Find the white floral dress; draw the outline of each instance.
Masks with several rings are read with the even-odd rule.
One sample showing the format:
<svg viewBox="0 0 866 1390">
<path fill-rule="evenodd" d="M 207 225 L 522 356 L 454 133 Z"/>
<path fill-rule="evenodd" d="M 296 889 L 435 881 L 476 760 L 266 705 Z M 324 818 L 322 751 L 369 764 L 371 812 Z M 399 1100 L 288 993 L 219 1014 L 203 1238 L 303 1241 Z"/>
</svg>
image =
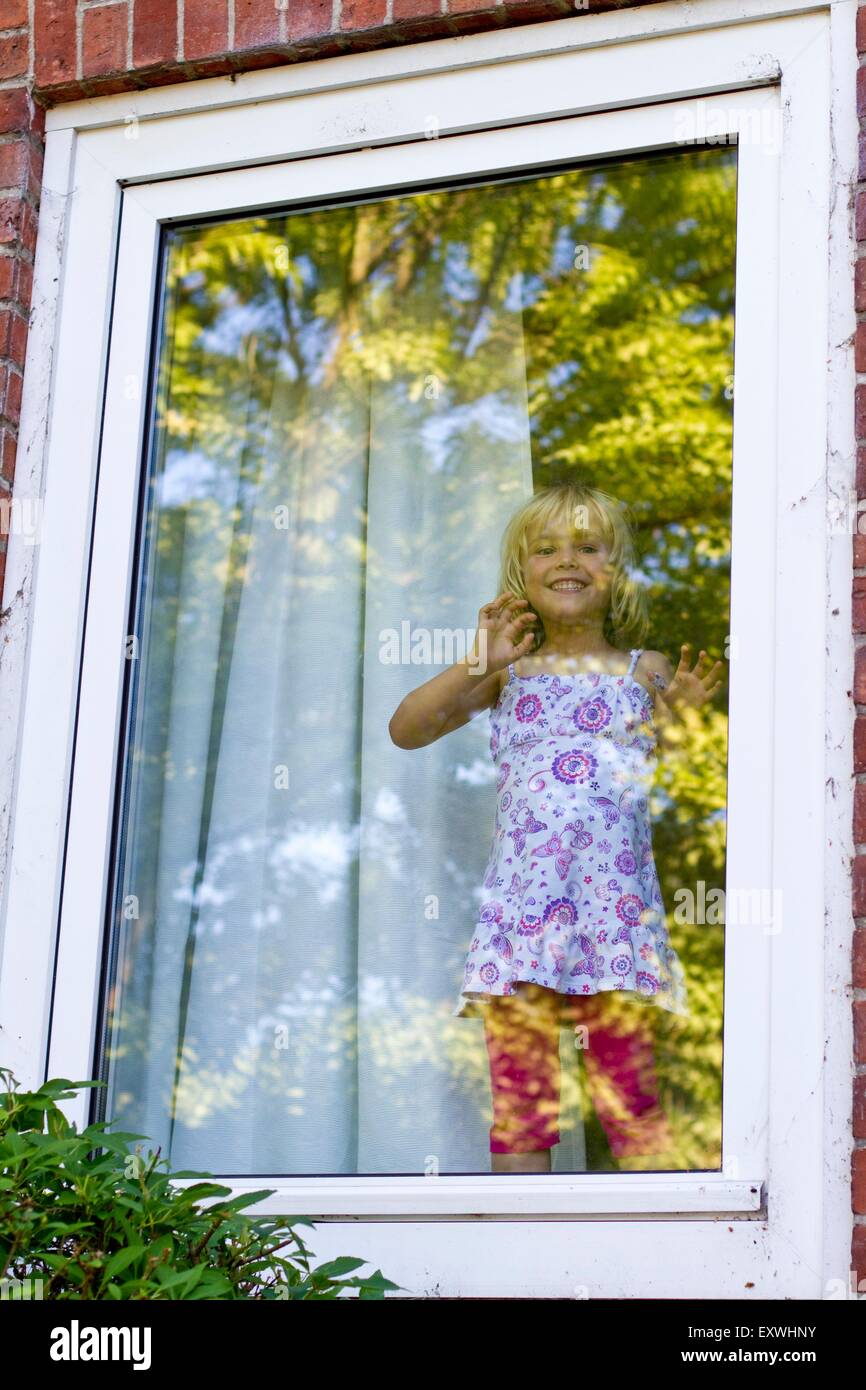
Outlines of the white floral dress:
<svg viewBox="0 0 866 1390">
<path fill-rule="evenodd" d="M 453 1015 L 470 1017 L 492 995 L 512 995 L 516 981 L 531 981 L 563 995 L 588 995 L 609 990 L 626 991 L 675 1013 L 689 1015 L 683 966 L 670 944 L 652 845 L 647 797 L 655 774 L 657 739 L 652 695 L 632 674 L 642 650 L 633 648 L 627 674 L 598 673 L 517 675 L 513 666 L 491 714 L 490 750 L 498 772 L 496 825 L 484 882 L 485 893 L 466 960 L 463 985 Z"/>
</svg>

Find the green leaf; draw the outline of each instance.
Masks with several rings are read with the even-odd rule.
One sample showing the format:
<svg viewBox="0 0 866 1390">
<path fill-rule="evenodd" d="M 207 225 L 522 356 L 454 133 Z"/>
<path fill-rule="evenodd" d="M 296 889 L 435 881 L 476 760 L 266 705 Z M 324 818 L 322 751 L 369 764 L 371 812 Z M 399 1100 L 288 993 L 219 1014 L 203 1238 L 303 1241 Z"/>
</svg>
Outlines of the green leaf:
<svg viewBox="0 0 866 1390">
<path fill-rule="evenodd" d="M 314 1274 L 318 1278 L 336 1279 L 366 1264 L 365 1260 L 347 1256 L 343 1256 L 315 1267 Z"/>
<path fill-rule="evenodd" d="M 239 1195 L 229 1201 L 215 1204 L 205 1210 L 214 1214 L 220 1211 L 236 1211 L 243 1207 L 257 1202 L 274 1194 L 275 1189 L 265 1189 L 263 1190 L 253 1191 Z"/>
<path fill-rule="evenodd" d="M 136 1261 L 144 1254 L 145 1247 L 141 1244 L 118 1251 L 110 1258 L 104 1269 L 104 1279 L 107 1281 Z"/>
</svg>

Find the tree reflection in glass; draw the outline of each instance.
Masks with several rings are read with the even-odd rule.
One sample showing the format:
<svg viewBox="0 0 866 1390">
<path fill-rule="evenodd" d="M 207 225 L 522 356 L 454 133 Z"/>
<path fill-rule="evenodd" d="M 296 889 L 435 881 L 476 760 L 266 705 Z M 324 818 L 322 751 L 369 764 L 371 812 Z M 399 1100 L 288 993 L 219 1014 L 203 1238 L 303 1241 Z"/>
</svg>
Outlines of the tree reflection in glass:
<svg viewBox="0 0 866 1390">
<path fill-rule="evenodd" d="M 488 1172 L 491 1090 L 483 1027 L 451 1016 L 477 911 L 497 796 L 486 714 L 409 758 L 390 741 L 388 719 L 404 695 L 463 654 L 498 571 L 498 539 L 519 502 L 546 485 L 578 478 L 628 503 L 651 613 L 651 646 L 676 661 L 684 633 L 714 654 L 724 652 L 728 625 L 736 150 L 690 148 L 668 155 L 358 203 L 261 215 L 167 232 L 158 363 L 129 704 L 104 1031 L 107 1108 L 125 1127 L 150 1135 L 174 1164 L 230 1174 Z M 655 1054 L 676 1169 L 717 1168 L 720 1157 L 723 926 L 698 920 L 670 928 L 689 982 L 691 1015 L 656 1027 Z M 678 886 L 724 885 L 726 712 L 719 697 L 688 745 L 666 756 L 651 794 L 655 859 L 666 903 Z M 599 1169 L 619 1166 L 582 1087 L 577 1051 L 565 1033 L 559 1167 Z"/>
</svg>

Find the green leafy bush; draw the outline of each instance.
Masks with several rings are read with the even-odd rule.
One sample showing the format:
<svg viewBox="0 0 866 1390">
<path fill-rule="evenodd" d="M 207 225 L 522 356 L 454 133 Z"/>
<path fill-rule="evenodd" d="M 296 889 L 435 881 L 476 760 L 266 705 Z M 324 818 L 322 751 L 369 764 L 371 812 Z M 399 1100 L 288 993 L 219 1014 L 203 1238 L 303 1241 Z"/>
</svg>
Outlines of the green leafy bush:
<svg viewBox="0 0 866 1390">
<path fill-rule="evenodd" d="M 354 1289 L 360 1298 L 383 1299 L 385 1291 L 400 1288 L 377 1271 L 367 1277 L 351 1273 L 367 1262 L 348 1255 L 311 1268 L 310 1253 L 295 1227 L 315 1225 L 308 1217 L 252 1218 L 239 1210 L 275 1191 L 262 1189 L 203 1207 L 205 1199 L 227 1197 L 231 1189 L 208 1180 L 185 1187 L 172 1186 L 171 1178 L 210 1178 L 211 1174 L 188 1171 L 171 1173 L 157 1151 L 146 1158 L 128 1148 L 129 1142 L 147 1136 L 109 1131 L 106 1122 L 93 1123 L 79 1133 L 56 1103 L 102 1081 L 49 1080 L 36 1091 L 20 1092 L 12 1072 L 0 1067 L 5 1093 L 0 1087 L 0 1278 L 41 1282 L 42 1296 L 49 1299 L 184 1300 L 274 1299 L 334 1299 Z"/>
</svg>

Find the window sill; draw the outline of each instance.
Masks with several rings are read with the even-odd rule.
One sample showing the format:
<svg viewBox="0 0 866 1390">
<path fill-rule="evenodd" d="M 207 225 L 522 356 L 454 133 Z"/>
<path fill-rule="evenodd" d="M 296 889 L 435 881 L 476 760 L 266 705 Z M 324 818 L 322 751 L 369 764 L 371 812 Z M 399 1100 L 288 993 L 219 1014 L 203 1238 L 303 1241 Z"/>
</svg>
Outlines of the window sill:
<svg viewBox="0 0 866 1390">
<path fill-rule="evenodd" d="M 323 1220 L 412 1219 L 563 1218 L 586 1219 L 666 1216 L 763 1219 L 766 1215 L 765 1183 L 761 1180 L 732 1179 L 721 1173 L 628 1173 L 609 1174 L 457 1175 L 430 1177 L 405 1175 L 273 1178 L 273 1193 L 246 1211 L 263 1216 L 288 1212 Z M 268 1176 L 254 1179 L 213 1178 L 231 1189 L 232 1198 L 269 1187 Z M 193 1180 L 179 1180 L 177 1186 L 193 1186 Z"/>
</svg>

